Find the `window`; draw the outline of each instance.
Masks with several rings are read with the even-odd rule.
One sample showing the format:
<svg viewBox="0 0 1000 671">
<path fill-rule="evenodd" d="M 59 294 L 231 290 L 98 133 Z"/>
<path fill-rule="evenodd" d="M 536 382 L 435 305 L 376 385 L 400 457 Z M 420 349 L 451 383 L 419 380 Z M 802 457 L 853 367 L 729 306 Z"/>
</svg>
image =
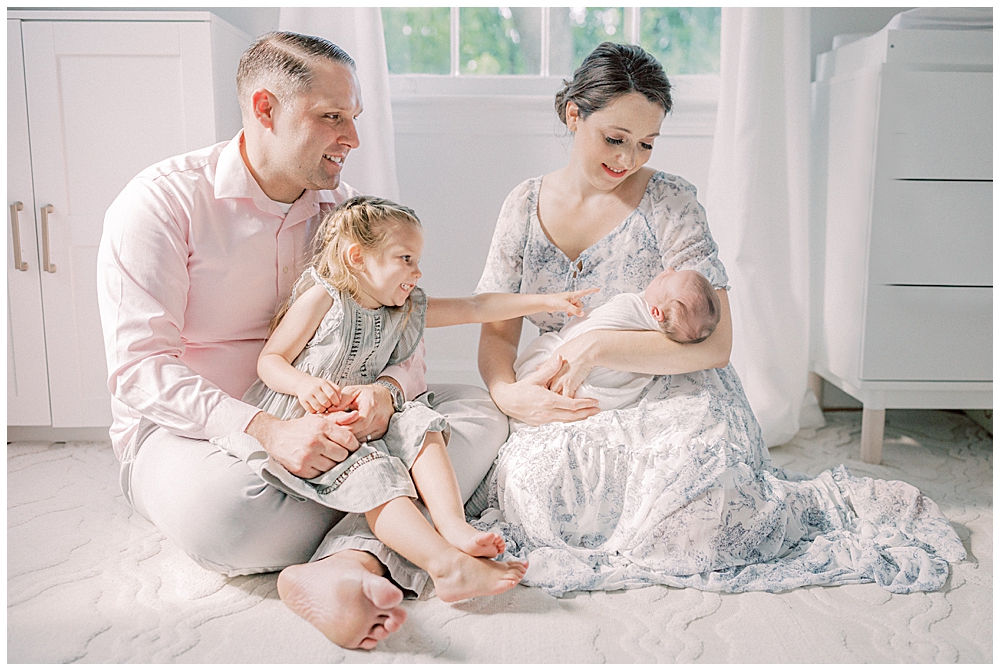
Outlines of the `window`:
<svg viewBox="0 0 1000 671">
<path fill-rule="evenodd" d="M 603 41 L 638 43 L 663 63 L 668 75 L 715 73 L 719 68 L 720 7 L 570 8 L 463 7 L 459 8 L 381 8 L 389 68 L 391 74 L 448 74 L 457 76 L 512 75 L 564 76 L 571 74 L 589 52 Z"/>
</svg>

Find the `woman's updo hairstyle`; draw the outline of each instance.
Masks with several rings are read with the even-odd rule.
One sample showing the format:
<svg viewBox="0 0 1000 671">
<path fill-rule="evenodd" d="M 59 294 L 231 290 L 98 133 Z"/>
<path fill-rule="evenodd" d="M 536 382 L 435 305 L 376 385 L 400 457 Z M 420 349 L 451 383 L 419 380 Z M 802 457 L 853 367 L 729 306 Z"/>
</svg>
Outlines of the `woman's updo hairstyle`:
<svg viewBox="0 0 1000 671">
<path fill-rule="evenodd" d="M 640 46 L 603 42 L 590 53 L 575 72 L 571 81 L 564 81 L 564 86 L 555 96 L 555 108 L 560 120 L 566 125 L 566 104 L 570 101 L 575 102 L 580 111 L 580 118 L 585 119 L 592 113 L 601 109 L 623 95 L 634 92 L 640 93 L 650 101 L 661 106 L 666 114 L 672 109 L 671 85 L 660 63 Z"/>
</svg>

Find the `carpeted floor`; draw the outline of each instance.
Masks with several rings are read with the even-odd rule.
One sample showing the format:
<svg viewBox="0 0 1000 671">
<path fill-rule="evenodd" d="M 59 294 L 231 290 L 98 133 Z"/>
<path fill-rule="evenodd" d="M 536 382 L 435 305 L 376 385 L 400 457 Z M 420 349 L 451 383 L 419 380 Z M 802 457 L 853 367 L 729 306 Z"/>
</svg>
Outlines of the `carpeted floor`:
<svg viewBox="0 0 1000 671">
<path fill-rule="evenodd" d="M 522 585 L 501 596 L 448 605 L 427 594 L 406 604 L 410 616 L 403 629 L 372 652 L 347 651 L 335 646 L 285 608 L 276 595 L 274 574 L 227 579 L 200 569 L 126 504 L 117 487 L 117 464 L 107 443 L 8 443 L 7 662 L 178 662 L 182 663 L 427 662 L 527 663 L 532 662 L 843 662 L 992 662 L 992 491 L 992 437 L 965 415 L 938 411 L 889 411 L 883 465 L 873 466 L 859 462 L 860 412 L 828 412 L 826 428 L 802 431 L 791 443 L 771 450 L 775 464 L 811 474 L 844 462 L 858 475 L 904 480 L 917 486 L 938 503 L 964 542 L 970 558 L 952 567 L 952 576 L 941 593 L 893 595 L 873 585 L 801 589 L 779 594 L 721 594 L 657 587 L 611 593 L 580 593 L 561 600 Z"/>
</svg>

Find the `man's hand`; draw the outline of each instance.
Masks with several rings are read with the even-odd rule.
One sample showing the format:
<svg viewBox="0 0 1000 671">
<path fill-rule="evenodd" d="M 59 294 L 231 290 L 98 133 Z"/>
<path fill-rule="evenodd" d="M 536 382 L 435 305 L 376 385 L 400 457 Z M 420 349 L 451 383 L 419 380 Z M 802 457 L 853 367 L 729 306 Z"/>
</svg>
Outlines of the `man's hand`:
<svg viewBox="0 0 1000 671">
<path fill-rule="evenodd" d="M 313 478 L 331 469 L 359 447 L 358 441 L 348 429 L 339 425 L 328 416 L 312 414 L 293 420 L 280 420 L 264 412 L 260 412 L 252 419 L 245 432 L 259 441 L 271 457 L 292 474 L 304 478 Z"/>
<path fill-rule="evenodd" d="M 343 398 L 352 399 L 345 412 L 334 412 L 326 415 L 345 429 L 349 430 L 359 442 L 366 442 L 381 438 L 387 430 L 389 421 L 394 411 L 392 397 L 388 389 L 380 385 L 353 385 L 344 387 L 341 392 Z"/>
</svg>

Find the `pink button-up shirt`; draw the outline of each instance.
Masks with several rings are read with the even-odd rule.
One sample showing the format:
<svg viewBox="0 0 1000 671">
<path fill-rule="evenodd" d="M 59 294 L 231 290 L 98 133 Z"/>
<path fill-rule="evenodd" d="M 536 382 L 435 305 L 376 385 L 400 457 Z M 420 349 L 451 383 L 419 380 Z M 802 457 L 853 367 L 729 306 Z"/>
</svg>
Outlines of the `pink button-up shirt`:
<svg viewBox="0 0 1000 671">
<path fill-rule="evenodd" d="M 142 415 L 180 436 L 205 439 L 244 430 L 259 409 L 239 400 L 256 378 L 256 361 L 268 334 L 269 322 L 310 259 L 312 236 L 323 214 L 357 193 L 344 183 L 335 191 L 306 191 L 285 214 L 277 203 L 268 198 L 247 169 L 240 152 L 242 132 L 233 140 L 163 161 L 143 171 L 126 186 L 107 211 L 98 258 L 98 292 L 113 403 L 112 444 L 119 459 L 129 451 Z M 425 391 L 422 343 L 411 359 L 384 372 L 399 381 L 408 400 Z"/>
</svg>

